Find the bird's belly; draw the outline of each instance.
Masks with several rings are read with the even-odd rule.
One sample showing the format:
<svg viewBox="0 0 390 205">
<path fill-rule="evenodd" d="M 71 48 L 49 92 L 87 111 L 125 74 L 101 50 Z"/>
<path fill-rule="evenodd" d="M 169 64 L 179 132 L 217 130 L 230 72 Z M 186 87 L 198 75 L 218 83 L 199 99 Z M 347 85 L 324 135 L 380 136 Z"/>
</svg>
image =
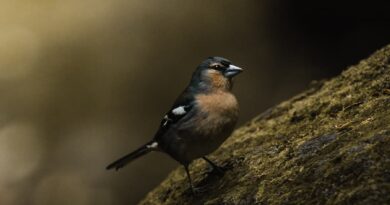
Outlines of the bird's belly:
<svg viewBox="0 0 390 205">
<path fill-rule="evenodd" d="M 207 116 L 198 118 L 201 121 L 193 124 L 198 125 L 187 130 L 182 130 L 178 132 L 180 140 L 180 156 L 186 161 L 191 161 L 209 154 L 217 149 L 231 134 L 237 121 L 237 117 L 226 116 L 221 113 L 216 113 L 210 114 L 210 112 Z"/>
<path fill-rule="evenodd" d="M 199 135 L 197 139 L 185 144 L 186 148 L 187 147 L 184 151 L 183 156 L 184 156 L 186 160 L 191 161 L 209 154 L 213 152 L 220 147 L 221 144 L 230 136 L 231 132 L 232 131 L 226 131 L 223 133 L 217 133 L 217 135 L 200 136 Z"/>
</svg>

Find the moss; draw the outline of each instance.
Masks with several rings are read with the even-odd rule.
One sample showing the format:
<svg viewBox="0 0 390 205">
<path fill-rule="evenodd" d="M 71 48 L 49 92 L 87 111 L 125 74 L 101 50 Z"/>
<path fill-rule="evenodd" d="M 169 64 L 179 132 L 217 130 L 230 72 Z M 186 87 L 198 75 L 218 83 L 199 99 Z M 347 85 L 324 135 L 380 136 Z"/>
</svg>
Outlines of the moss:
<svg viewBox="0 0 390 205">
<path fill-rule="evenodd" d="M 225 142 L 223 146 L 210 156 L 217 163 L 223 166 L 226 172 L 222 177 L 207 172 L 207 165 L 201 160 L 194 162 L 190 168 L 196 186 L 203 187 L 204 192 L 197 197 L 191 196 L 184 170 L 180 167 L 174 171 L 154 190 L 148 194 L 141 204 L 319 204 L 351 204 L 379 204 L 390 203 L 390 46 L 387 46 L 329 81 L 314 82 L 308 90 L 266 111 L 239 129 Z"/>
</svg>

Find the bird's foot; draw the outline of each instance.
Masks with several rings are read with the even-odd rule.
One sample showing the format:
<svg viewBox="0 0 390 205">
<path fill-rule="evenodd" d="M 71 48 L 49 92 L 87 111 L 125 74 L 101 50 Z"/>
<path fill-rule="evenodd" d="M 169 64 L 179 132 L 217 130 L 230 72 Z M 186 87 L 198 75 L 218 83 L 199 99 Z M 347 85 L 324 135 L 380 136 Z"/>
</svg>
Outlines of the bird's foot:
<svg viewBox="0 0 390 205">
<path fill-rule="evenodd" d="M 211 170 L 207 171 L 207 173 L 215 175 L 223 176 L 224 175 L 224 171 L 222 167 L 219 166 L 214 163 L 209 159 L 206 157 L 202 157 L 212 168 Z"/>
<path fill-rule="evenodd" d="M 221 167 L 217 166 L 212 166 L 205 172 L 208 174 L 212 175 L 223 176 L 225 174 L 225 170 Z"/>
</svg>

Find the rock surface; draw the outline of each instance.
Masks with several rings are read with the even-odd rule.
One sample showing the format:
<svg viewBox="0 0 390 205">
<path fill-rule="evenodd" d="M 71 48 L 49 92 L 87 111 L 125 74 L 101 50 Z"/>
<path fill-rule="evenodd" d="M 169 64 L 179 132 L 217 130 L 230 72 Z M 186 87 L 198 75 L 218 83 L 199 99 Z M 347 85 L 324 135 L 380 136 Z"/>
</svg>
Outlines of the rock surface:
<svg viewBox="0 0 390 205">
<path fill-rule="evenodd" d="M 156 188 L 148 194 L 140 204 L 275 204 L 390 204 L 390 45 L 374 53 L 371 57 L 351 67 L 338 76 L 328 81 L 314 82 L 308 90 L 266 111 L 237 130 L 210 158 L 227 170 L 222 177 L 208 171 L 208 166 L 201 160 L 194 161 L 190 168 L 195 186 L 202 187 L 203 192 L 195 196 L 191 195 L 184 169 L 180 167 L 175 170 Z"/>
</svg>

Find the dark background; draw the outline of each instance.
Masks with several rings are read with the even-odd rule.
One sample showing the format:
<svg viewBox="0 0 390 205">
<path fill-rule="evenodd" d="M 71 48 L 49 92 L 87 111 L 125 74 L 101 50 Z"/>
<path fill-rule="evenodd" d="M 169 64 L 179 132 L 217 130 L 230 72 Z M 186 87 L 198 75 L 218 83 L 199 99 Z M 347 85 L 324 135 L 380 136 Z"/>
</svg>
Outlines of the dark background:
<svg viewBox="0 0 390 205">
<path fill-rule="evenodd" d="M 293 96 L 308 87 L 311 81 L 330 78 L 390 42 L 390 29 L 389 6 L 381 2 L 351 3 L 308 1 L 276 1 L 272 0 L 256 1 L 155 1 L 103 0 L 35 1 L 22 0 L 0 2 L 0 204 L 64 205 L 69 204 L 134 204 L 161 181 L 178 163 L 160 153 L 151 154 L 131 164 L 119 172 L 108 172 L 103 169 L 108 163 L 149 140 L 155 132 L 161 118 L 178 94 L 186 85 L 194 68 L 206 57 L 216 55 L 225 57 L 246 70 L 237 78 L 234 90 L 241 104 L 241 125 L 266 109 Z"/>
</svg>

